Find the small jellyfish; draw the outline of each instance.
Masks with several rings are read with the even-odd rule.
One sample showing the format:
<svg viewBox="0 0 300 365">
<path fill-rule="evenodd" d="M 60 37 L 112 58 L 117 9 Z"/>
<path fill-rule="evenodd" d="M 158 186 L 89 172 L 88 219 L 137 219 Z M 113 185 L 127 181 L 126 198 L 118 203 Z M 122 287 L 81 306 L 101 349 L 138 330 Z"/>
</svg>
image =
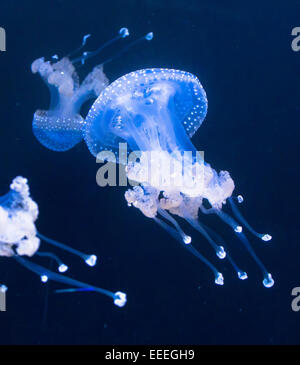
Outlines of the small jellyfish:
<svg viewBox="0 0 300 365">
<path fill-rule="evenodd" d="M 151 40 L 154 33 L 149 33 L 145 36 L 131 43 L 121 52 L 115 56 L 96 66 L 85 78 L 81 84 L 76 69 L 76 65 L 83 65 L 88 59 L 97 55 L 105 48 L 120 39 L 125 38 L 130 34 L 127 28 L 121 28 L 116 36 L 104 44 L 93 52 L 83 52 L 79 57 L 71 57 L 84 47 L 90 35 L 84 35 L 81 46 L 69 55 L 59 59 L 57 55 L 52 56 L 52 61 L 46 61 L 44 57 L 37 59 L 32 63 L 31 67 L 32 73 L 39 73 L 49 89 L 51 98 L 50 103 L 49 110 L 37 110 L 34 114 L 32 125 L 34 135 L 40 143 L 49 149 L 56 151 L 66 151 L 72 148 L 82 140 L 82 130 L 85 122 L 80 113 L 82 105 L 88 100 L 97 98 L 100 93 L 109 83 L 107 78 L 103 71 L 103 65 L 115 58 L 138 42 L 144 39 Z"/>
<path fill-rule="evenodd" d="M 185 71 L 162 69 L 146 69 L 132 72 L 116 80 L 103 90 L 89 111 L 84 129 L 84 138 L 91 153 L 96 156 L 106 149 L 106 160 L 117 161 L 118 145 L 126 142 L 138 158 L 126 162 L 127 178 L 140 184 L 124 193 L 127 202 L 141 210 L 144 215 L 154 220 L 194 255 L 206 264 L 213 272 L 216 284 L 223 285 L 224 279 L 223 274 L 191 244 L 192 238 L 185 233 L 174 216 L 182 218 L 206 239 L 213 249 L 219 259 L 227 259 L 235 270 L 239 279 L 243 280 L 247 278 L 247 273 L 239 268 L 229 253 L 223 239 L 211 229 L 200 222 L 199 212 L 215 214 L 233 229 L 237 237 L 244 245 L 263 272 L 263 286 L 272 287 L 274 283 L 271 275 L 254 252 L 243 230 L 242 225 L 255 235 L 265 241 L 271 240 L 271 235 L 257 233 L 241 215 L 232 197 L 235 184 L 227 171 L 217 172 L 207 163 L 191 142 L 191 138 L 202 124 L 207 112 L 207 99 L 206 94 L 197 77 Z M 239 223 L 221 208 L 228 202 Z M 239 195 L 237 200 L 240 204 L 244 199 Z M 122 163 L 119 156 L 118 162 Z"/>
<path fill-rule="evenodd" d="M 40 276 L 42 282 L 46 283 L 48 279 L 73 286 L 76 288 L 59 290 L 60 292 L 77 291 L 95 291 L 108 296 L 112 298 L 116 306 L 123 307 L 126 303 L 126 294 L 119 291 L 115 293 L 108 290 L 93 286 L 51 271 L 24 257 L 40 256 L 52 258 L 57 264 L 57 268 L 60 273 L 64 273 L 68 270 L 68 266 L 57 256 L 50 252 L 39 251 L 41 240 L 49 244 L 76 255 L 84 259 L 87 265 L 92 266 L 96 264 L 97 259 L 96 255 L 90 255 L 81 252 L 45 236 L 38 232 L 36 228 L 35 223 L 38 217 L 38 205 L 31 199 L 27 179 L 19 176 L 12 181 L 10 187 L 10 191 L 5 195 L 0 197 L 0 256 L 12 257 L 20 264 Z"/>
<path fill-rule="evenodd" d="M 72 148 L 82 140 L 82 129 L 84 124 L 84 120 L 80 114 L 80 110 L 84 102 L 92 98 L 96 98 L 100 93 L 108 84 L 108 80 L 103 71 L 102 65 L 96 66 L 86 77 L 80 85 L 78 76 L 73 63 L 67 56 L 53 63 L 46 61 L 43 57 L 34 61 L 31 66 L 32 73 L 39 73 L 42 78 L 48 87 L 51 95 L 51 100 L 49 110 L 37 110 L 34 114 L 32 126 L 34 135 L 42 145 L 50 149 L 56 151 L 65 151 Z"/>
</svg>

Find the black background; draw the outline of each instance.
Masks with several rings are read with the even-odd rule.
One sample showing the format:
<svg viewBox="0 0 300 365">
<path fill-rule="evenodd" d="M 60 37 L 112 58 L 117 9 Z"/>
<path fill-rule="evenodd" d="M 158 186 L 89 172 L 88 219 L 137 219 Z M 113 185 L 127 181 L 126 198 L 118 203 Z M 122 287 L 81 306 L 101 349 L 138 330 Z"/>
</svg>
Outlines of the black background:
<svg viewBox="0 0 300 365">
<path fill-rule="evenodd" d="M 109 289 L 126 291 L 128 298 L 127 306 L 119 309 L 107 298 L 95 293 L 54 294 L 54 289 L 64 287 L 56 283 L 42 284 L 39 278 L 10 259 L 0 258 L 0 282 L 7 284 L 7 312 L 0 312 L 0 344 L 297 344 L 300 314 L 291 310 L 291 289 L 300 285 L 299 268 L 299 173 L 298 150 L 300 110 L 300 54 L 291 50 L 291 29 L 299 25 L 300 1 L 274 1 L 228 2 L 205 0 L 98 0 L 72 0 L 32 1 L 2 0 L 0 7 L 1 26 L 7 31 L 7 51 L 0 54 L 0 175 L 0 195 L 6 193 L 12 179 L 19 174 L 28 178 L 33 198 L 39 203 L 40 215 L 36 225 L 41 232 L 86 252 L 96 253 L 100 259 L 97 267 L 89 268 L 76 258 L 56 250 L 70 266 L 69 276 Z M 259 231 L 272 233 L 273 239 L 269 244 L 251 237 L 254 248 L 273 275 L 276 282 L 272 289 L 264 289 L 259 269 L 228 228 L 215 217 L 200 217 L 227 240 L 234 258 L 248 272 L 249 278 L 246 282 L 238 281 L 227 262 L 218 262 L 207 243 L 197 234 L 193 235 L 197 247 L 220 268 L 226 278 L 223 288 L 215 285 L 210 271 L 181 247 L 152 221 L 133 208 L 128 208 L 124 198 L 124 188 L 101 188 L 96 185 L 95 176 L 99 167 L 83 143 L 63 154 L 47 150 L 35 140 L 31 130 L 32 115 L 36 109 L 46 109 L 49 103 L 48 91 L 39 77 L 30 72 L 31 61 L 42 56 L 63 55 L 76 48 L 84 34 L 93 33 L 88 45 L 92 50 L 113 36 L 123 25 L 129 28 L 133 39 L 151 31 L 155 34 L 153 42 L 140 44 L 105 67 L 105 72 L 111 81 L 131 71 L 148 67 L 167 67 L 188 71 L 198 76 L 208 95 L 209 106 L 208 117 L 192 140 L 197 149 L 205 151 L 205 159 L 217 170 L 229 170 L 236 184 L 236 193 L 242 193 L 246 200 L 241 211 Z M 122 41 L 81 69 L 82 76 L 94 65 L 116 53 L 121 47 Z M 48 260 L 35 260 L 48 267 Z M 45 244 L 40 249 L 49 250 L 49 246 Z"/>
</svg>

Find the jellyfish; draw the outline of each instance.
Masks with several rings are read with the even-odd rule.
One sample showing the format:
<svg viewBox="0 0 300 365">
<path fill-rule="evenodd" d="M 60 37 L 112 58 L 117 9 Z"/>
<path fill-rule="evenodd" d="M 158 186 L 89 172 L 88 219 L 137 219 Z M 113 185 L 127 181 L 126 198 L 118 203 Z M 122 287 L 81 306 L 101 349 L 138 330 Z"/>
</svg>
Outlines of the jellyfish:
<svg viewBox="0 0 300 365">
<path fill-rule="evenodd" d="M 263 273 L 263 285 L 268 288 L 273 286 L 274 280 L 254 251 L 244 232 L 243 227 L 263 241 L 269 241 L 272 237 L 268 234 L 257 233 L 240 213 L 236 203 L 242 203 L 243 199 L 241 195 L 237 197 L 232 196 L 235 185 L 228 171 L 216 172 L 204 159 L 203 154 L 196 150 L 191 139 L 201 125 L 207 113 L 207 99 L 205 91 L 197 77 L 190 73 L 178 70 L 157 68 L 132 72 L 116 80 L 104 89 L 92 106 L 86 118 L 83 133 L 85 141 L 92 155 L 99 157 L 103 152 L 107 161 L 125 163 L 127 178 L 136 184 L 133 188 L 126 191 L 125 198 L 129 206 L 137 207 L 146 217 L 154 220 L 192 254 L 202 261 L 212 271 L 216 285 L 224 285 L 224 275 L 192 243 L 192 238 L 184 232 L 179 222 L 181 218 L 196 231 L 202 235 L 210 245 L 219 259 L 228 259 L 239 279 L 244 280 L 248 278 L 247 273 L 239 267 L 230 254 L 223 238 L 201 222 L 201 214 L 214 214 L 231 227 L 239 240 L 246 248 Z M 131 153 L 126 160 L 118 151 L 121 144 L 127 144 Z M 231 208 L 234 218 L 226 211 L 228 204 Z"/>
<path fill-rule="evenodd" d="M 37 203 L 31 198 L 27 179 L 20 176 L 14 178 L 10 186 L 10 191 L 5 195 L 0 197 L 0 256 L 12 257 L 20 264 L 31 271 L 40 276 L 41 282 L 46 283 L 49 279 L 72 286 L 76 288 L 58 290 L 58 292 L 93 291 L 100 293 L 112 298 L 116 306 L 123 307 L 126 303 L 126 294 L 120 291 L 114 292 L 81 282 L 61 274 L 68 270 L 68 266 L 56 255 L 50 252 L 40 251 L 41 241 L 42 241 L 78 256 L 84 260 L 87 265 L 91 266 L 95 266 L 97 260 L 97 256 L 83 253 L 55 240 L 48 238 L 37 231 L 35 224 L 39 213 Z M 57 268 L 60 273 L 53 272 L 34 262 L 30 258 L 34 256 L 49 257 L 57 263 Z M 3 283 L 0 287 L 3 292 L 8 288 Z"/>
<path fill-rule="evenodd" d="M 50 103 L 49 110 L 37 110 L 34 114 L 32 125 L 34 135 L 41 144 L 51 150 L 58 151 L 66 151 L 72 148 L 82 140 L 82 131 L 85 121 L 80 113 L 83 104 L 88 100 L 97 98 L 102 90 L 110 83 L 103 70 L 103 64 L 110 61 L 143 39 L 151 40 L 153 36 L 151 32 L 131 43 L 117 55 L 94 67 L 92 71 L 80 82 L 76 67 L 84 65 L 87 60 L 99 54 L 105 48 L 118 40 L 129 36 L 129 32 L 127 28 L 121 28 L 116 36 L 104 44 L 93 52 L 84 52 L 79 56 L 75 58 L 75 54 L 82 50 L 85 46 L 90 34 L 85 35 L 80 47 L 68 55 L 60 59 L 57 55 L 52 56 L 52 61 L 46 61 L 44 57 L 36 59 L 31 65 L 31 69 L 34 74 L 38 73 L 49 88 L 51 98 Z"/>
</svg>

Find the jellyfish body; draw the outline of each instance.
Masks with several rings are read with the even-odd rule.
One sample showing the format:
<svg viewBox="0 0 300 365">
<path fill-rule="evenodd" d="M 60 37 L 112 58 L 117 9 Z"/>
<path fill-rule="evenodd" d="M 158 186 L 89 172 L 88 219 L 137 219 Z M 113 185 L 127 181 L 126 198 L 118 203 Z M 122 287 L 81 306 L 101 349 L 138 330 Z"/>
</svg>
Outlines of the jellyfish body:
<svg viewBox="0 0 300 365">
<path fill-rule="evenodd" d="M 188 136 L 192 136 L 200 126 L 205 117 L 207 110 L 207 101 L 205 92 L 197 78 L 189 73 L 181 71 L 164 69 L 147 69 L 130 73 L 118 79 L 106 88 L 93 105 L 87 117 L 88 126 L 85 130 L 85 140 L 92 154 L 96 156 L 102 149 L 111 149 L 117 151 L 120 142 L 126 141 L 132 150 L 151 151 L 163 150 L 170 152 L 195 150 Z"/>
<path fill-rule="evenodd" d="M 207 113 L 207 100 L 205 92 L 197 77 L 187 72 L 169 69 L 146 69 L 130 73 L 118 79 L 103 90 L 89 111 L 84 128 L 84 138 L 91 153 L 96 156 L 104 150 L 110 150 L 113 161 L 120 143 L 127 142 L 131 150 L 138 152 L 138 160 L 128 161 L 126 168 L 128 178 L 140 184 L 124 193 L 128 204 L 139 208 L 145 216 L 153 219 L 193 254 L 207 265 L 213 271 L 216 284 L 222 285 L 224 281 L 223 275 L 191 244 L 191 237 L 184 233 L 174 216 L 181 217 L 206 238 L 220 259 L 228 258 L 239 278 L 243 280 L 247 278 L 247 274 L 237 266 L 225 247 L 225 243 L 211 231 L 199 221 L 199 209 L 204 213 L 214 213 L 233 228 L 238 237 L 248 250 L 262 270 L 264 287 L 271 287 L 274 282 L 271 276 L 252 249 L 239 224 L 230 216 L 221 209 L 231 197 L 235 186 L 228 171 L 221 171 L 218 175 L 196 150 L 190 139 L 201 125 Z M 266 242 L 271 236 L 256 233 L 242 217 L 233 201 L 231 201 L 234 215 L 247 228 Z M 204 205 L 207 201 L 209 208 Z"/>
<path fill-rule="evenodd" d="M 76 65 L 82 65 L 89 59 L 101 53 L 103 49 L 120 39 L 125 38 L 129 35 L 128 29 L 123 27 L 119 31 L 117 35 L 92 52 L 83 52 L 80 56 L 73 58 L 70 56 L 79 51 L 85 46 L 86 42 L 90 35 L 84 35 L 82 45 L 68 56 L 58 59 L 57 55 L 52 57 L 53 62 L 45 61 L 44 57 L 38 59 L 33 62 L 31 66 L 32 72 L 40 75 L 49 88 L 51 100 L 49 110 L 37 110 L 34 114 L 32 125 L 34 135 L 40 143 L 49 149 L 56 151 L 66 151 L 72 148 L 82 140 L 82 132 L 85 122 L 80 112 L 82 106 L 88 99 L 96 99 L 109 82 L 103 71 L 103 64 L 116 58 L 122 53 L 141 41 L 145 40 L 150 41 L 153 37 L 153 33 L 151 32 L 130 43 L 126 48 L 113 57 L 96 66 L 85 78 L 81 84 L 76 69 Z"/>
<path fill-rule="evenodd" d="M 0 198 L 0 220 L 1 224 L 0 229 L 0 256 L 5 256 L 10 257 L 15 255 L 15 251 L 19 255 L 26 255 L 30 257 L 36 253 L 40 245 L 40 241 L 36 234 L 35 222 L 38 216 L 38 205 L 31 199 L 27 182 L 27 180 L 21 177 L 16 177 L 10 185 L 10 191 L 5 195 Z"/>
<path fill-rule="evenodd" d="M 68 266 L 63 263 L 58 256 L 50 252 L 40 252 L 40 248 L 41 240 L 59 248 L 81 257 L 85 261 L 87 265 L 92 266 L 96 264 L 97 256 L 86 254 L 72 248 L 49 238 L 39 233 L 36 228 L 35 223 L 38 217 L 38 205 L 32 199 L 30 195 L 27 179 L 17 176 L 10 185 L 10 191 L 5 195 L 0 198 L 0 256 L 12 257 L 19 263 L 28 269 L 40 276 L 42 282 L 47 283 L 48 279 L 77 287 L 99 292 L 113 298 L 114 302 L 117 306 L 124 306 L 126 302 L 126 295 L 121 292 L 114 293 L 108 290 L 93 286 L 51 271 L 29 260 L 24 258 L 24 256 L 30 257 L 34 256 L 48 257 L 53 259 L 57 263 L 59 272 L 63 273 L 68 270 Z"/>
<path fill-rule="evenodd" d="M 37 110 L 34 114 L 32 125 L 34 135 L 40 143 L 49 149 L 56 151 L 65 151 L 72 148 L 82 140 L 82 131 L 84 123 L 84 118 L 80 115 L 80 110 L 83 104 L 88 100 L 97 97 L 100 93 L 109 83 L 107 78 L 103 71 L 103 64 L 97 65 L 85 78 L 81 84 L 74 65 L 79 63 L 84 64 L 87 59 L 96 55 L 104 48 L 119 39 L 127 37 L 129 33 L 127 28 L 121 28 L 117 36 L 105 43 L 94 52 L 84 52 L 81 56 L 72 59 L 67 56 L 59 60 L 57 55 L 52 57 L 54 62 L 45 61 L 44 57 L 37 59 L 32 63 L 31 67 L 32 73 L 39 73 L 49 89 L 51 98 L 49 110 Z M 90 34 L 83 36 L 82 45 L 72 53 L 76 53 L 84 47 Z"/>
<path fill-rule="evenodd" d="M 34 114 L 32 126 L 34 135 L 42 145 L 50 149 L 56 151 L 65 151 L 70 149 L 82 140 L 82 130 L 84 123 L 84 118 L 80 115 L 80 111 L 82 104 L 91 98 L 96 98 L 100 93 L 108 84 L 108 80 L 103 71 L 102 65 L 97 66 L 87 76 L 80 85 L 79 78 L 76 72 L 74 65 L 68 57 L 65 57 L 53 63 L 42 58 L 35 60 L 32 64 L 31 68 L 33 73 L 39 73 L 49 89 L 51 97 L 51 101 L 49 110 L 37 110 Z"/>
</svg>

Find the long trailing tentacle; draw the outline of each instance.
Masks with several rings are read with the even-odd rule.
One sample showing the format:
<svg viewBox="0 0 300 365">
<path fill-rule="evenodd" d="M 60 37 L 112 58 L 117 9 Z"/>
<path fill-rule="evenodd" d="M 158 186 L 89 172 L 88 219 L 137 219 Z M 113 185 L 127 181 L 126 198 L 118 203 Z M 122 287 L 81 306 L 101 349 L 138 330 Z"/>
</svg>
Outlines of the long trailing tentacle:
<svg viewBox="0 0 300 365">
<path fill-rule="evenodd" d="M 129 32 L 127 28 L 121 28 L 118 33 L 115 37 L 109 40 L 99 47 L 94 51 L 90 52 L 84 52 L 83 55 L 72 60 L 71 61 L 73 64 L 79 62 L 80 62 L 83 64 L 84 64 L 86 60 L 97 55 L 107 47 L 119 39 L 127 37 L 129 34 Z"/>
<path fill-rule="evenodd" d="M 269 234 L 263 234 L 259 233 L 253 229 L 250 225 L 242 215 L 236 205 L 235 205 L 232 197 L 231 197 L 228 199 L 232 210 L 235 216 L 240 222 L 242 224 L 254 235 L 264 241 L 270 241 L 272 238 L 273 237 Z M 238 196 L 238 201 L 241 203 L 243 200 L 242 196 Z"/>
<path fill-rule="evenodd" d="M 149 41 L 151 41 L 153 38 L 153 32 L 150 32 L 145 35 L 146 36 L 141 37 L 134 41 L 133 41 L 126 46 L 122 49 L 115 55 L 108 59 L 103 61 L 102 64 L 104 65 L 120 57 L 120 56 L 128 51 L 137 44 L 144 40 Z"/>
<path fill-rule="evenodd" d="M 242 227 L 238 225 L 236 221 L 231 217 L 227 214 L 223 212 L 220 210 L 215 209 L 215 213 L 227 224 L 235 231 L 237 238 L 241 241 L 255 261 L 260 268 L 263 274 L 263 285 L 268 288 L 273 286 L 274 285 L 274 281 L 271 274 L 267 270 L 252 248 L 250 243 L 242 231 Z"/>
<path fill-rule="evenodd" d="M 49 278 L 50 280 L 66 284 L 80 288 L 87 289 L 100 293 L 112 298 L 114 300 L 114 304 L 121 307 L 126 304 L 126 294 L 121 292 L 114 293 L 111 291 L 87 284 L 77 280 L 53 272 L 49 270 L 18 255 L 15 255 L 14 258 L 17 262 L 29 270 L 35 273 L 40 276 L 42 281 L 47 282 Z"/>
<path fill-rule="evenodd" d="M 191 253 L 196 257 L 199 259 L 207 266 L 211 269 L 214 275 L 215 279 L 215 283 L 219 285 L 223 285 L 224 283 L 224 279 L 222 273 L 219 272 L 213 264 L 211 264 L 209 260 L 208 260 L 189 243 L 188 244 L 183 241 L 182 237 L 178 232 L 163 221 L 160 219 L 156 217 L 152 218 L 172 236 L 184 247 Z"/>
<path fill-rule="evenodd" d="M 158 208 L 158 213 L 166 219 L 173 224 L 176 229 L 181 236 L 185 244 L 187 244 L 191 243 L 191 237 L 185 234 L 185 233 L 180 226 L 176 220 L 166 211 L 160 208 Z"/>
<path fill-rule="evenodd" d="M 220 242 L 220 243 L 226 250 L 226 257 L 234 269 L 237 274 L 239 278 L 239 279 L 244 280 L 248 278 L 248 277 L 247 273 L 239 268 L 239 267 L 228 251 L 227 246 L 223 238 L 217 233 L 205 224 L 201 223 L 201 225 L 215 241 Z"/>
<path fill-rule="evenodd" d="M 41 252 L 37 251 L 36 254 L 38 256 L 43 257 L 47 257 L 53 259 L 58 265 L 58 271 L 62 273 L 67 271 L 68 270 L 68 266 L 64 264 L 60 258 L 56 255 L 50 252 Z"/>
<path fill-rule="evenodd" d="M 42 240 L 52 245 L 60 248 L 61 249 L 83 258 L 87 265 L 91 266 L 95 266 L 95 265 L 97 261 L 97 256 L 93 254 L 92 255 L 83 253 L 80 251 L 72 248 L 64 244 L 52 239 L 45 236 L 39 232 L 37 232 L 37 236 Z"/>
<path fill-rule="evenodd" d="M 205 237 L 210 244 L 213 248 L 215 250 L 216 254 L 220 259 L 224 259 L 226 256 L 226 252 L 223 246 L 220 246 L 215 243 L 207 233 L 203 227 L 201 225 L 196 219 L 188 218 L 190 217 L 185 217 L 186 221 L 194 228 Z"/>
</svg>

